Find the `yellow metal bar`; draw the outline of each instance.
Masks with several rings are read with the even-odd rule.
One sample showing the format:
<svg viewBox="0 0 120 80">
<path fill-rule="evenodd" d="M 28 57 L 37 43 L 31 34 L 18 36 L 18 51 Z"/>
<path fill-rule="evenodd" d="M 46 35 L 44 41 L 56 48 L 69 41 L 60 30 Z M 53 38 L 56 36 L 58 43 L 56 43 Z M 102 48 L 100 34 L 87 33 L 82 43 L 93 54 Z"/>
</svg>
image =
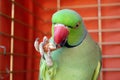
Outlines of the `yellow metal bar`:
<svg viewBox="0 0 120 80">
<path fill-rule="evenodd" d="M 14 52 L 14 39 L 15 38 L 11 37 L 10 49 L 10 53 L 13 54 Z M 14 36 L 14 20 L 11 20 L 11 36 Z M 13 57 L 11 54 L 10 59 L 10 70 L 12 73 L 13 69 L 13 60 L 14 62 Z M 11 18 L 14 19 L 14 15 L 15 11 L 14 13 L 15 9 L 14 4 L 12 4 L 11 11 Z M 14 74 L 10 73 L 10 80 L 13 80 L 13 75 Z M 15 1 L 13 0 L 12 0 L 13 2 Z"/>
<path fill-rule="evenodd" d="M 98 7 L 97 5 L 98 9 L 98 31 L 99 29 L 98 35 L 98 39 L 100 44 L 99 45 L 102 51 L 102 34 L 101 30 L 102 30 L 101 17 L 101 0 L 98 0 Z M 100 80 L 103 80 L 103 74 L 101 69 L 100 76 Z"/>
<path fill-rule="evenodd" d="M 57 10 L 60 10 L 60 6 L 61 8 L 60 4 L 60 0 L 57 0 Z"/>
<path fill-rule="evenodd" d="M 109 71 L 114 72 L 115 71 L 116 72 L 120 72 L 120 68 L 103 68 L 102 71 L 107 72 Z"/>
<path fill-rule="evenodd" d="M 120 16 L 102 16 L 99 18 L 104 19 L 120 19 Z M 83 17 L 83 20 L 98 20 L 98 17 Z"/>
<path fill-rule="evenodd" d="M 100 0 L 98 0 L 98 28 L 99 32 L 98 33 L 99 41 L 100 45 L 102 42 L 102 32 L 100 31 L 102 31 L 101 18 L 101 4 Z M 102 45 L 99 46 L 102 48 Z"/>
<path fill-rule="evenodd" d="M 97 29 L 95 29 L 91 30 L 93 29 L 87 31 L 91 33 L 98 32 L 120 32 L 120 29 L 102 29 L 101 31 Z"/>
<path fill-rule="evenodd" d="M 120 58 L 120 55 L 103 55 L 102 58 Z"/>
<path fill-rule="evenodd" d="M 101 45 L 120 45 L 120 42 L 102 42 Z"/>
<path fill-rule="evenodd" d="M 120 3 L 110 3 L 108 4 L 101 4 L 102 7 L 106 7 L 115 6 L 120 6 Z"/>
<path fill-rule="evenodd" d="M 95 8 L 96 7 L 97 9 L 98 5 L 99 4 L 91 4 L 89 5 L 80 5 L 68 6 L 62 6 L 61 9 L 68 8 L 78 9 L 81 8 Z M 116 6 L 120 6 L 120 3 L 110 3 L 108 4 L 101 4 L 101 7 L 105 7 Z"/>
</svg>

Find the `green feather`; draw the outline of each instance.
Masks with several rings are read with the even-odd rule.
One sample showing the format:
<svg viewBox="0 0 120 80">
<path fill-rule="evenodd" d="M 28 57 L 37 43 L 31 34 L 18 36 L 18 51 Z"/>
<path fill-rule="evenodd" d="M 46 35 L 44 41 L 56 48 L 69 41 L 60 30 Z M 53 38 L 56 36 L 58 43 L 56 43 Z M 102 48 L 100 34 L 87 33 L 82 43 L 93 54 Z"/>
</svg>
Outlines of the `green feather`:
<svg viewBox="0 0 120 80">
<path fill-rule="evenodd" d="M 52 19 L 52 23 L 55 23 L 53 24 L 57 23 L 61 23 L 67 26 L 71 26 L 72 27 L 76 26 L 76 24 L 80 21 L 82 21 L 82 19 L 79 15 L 79 14 L 72 10 L 66 9 L 62 9 L 64 10 L 61 10 L 57 12 L 54 14 L 53 13 Z"/>
</svg>

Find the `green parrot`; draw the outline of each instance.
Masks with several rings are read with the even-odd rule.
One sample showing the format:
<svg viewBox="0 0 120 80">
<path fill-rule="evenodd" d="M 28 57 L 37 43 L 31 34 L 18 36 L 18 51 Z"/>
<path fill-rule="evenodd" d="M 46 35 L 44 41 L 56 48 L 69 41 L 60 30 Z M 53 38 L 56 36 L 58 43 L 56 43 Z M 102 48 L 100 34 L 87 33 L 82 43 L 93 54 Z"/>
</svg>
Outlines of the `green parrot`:
<svg viewBox="0 0 120 80">
<path fill-rule="evenodd" d="M 34 45 L 36 50 L 40 52 L 41 55 L 40 70 L 39 80 L 97 80 L 98 77 L 101 69 L 101 51 L 98 45 L 91 37 L 87 31 L 81 17 L 78 13 L 73 10 L 67 9 L 62 9 L 64 10 L 60 10 L 54 13 L 52 17 L 52 37 L 49 39 L 46 37 L 43 38 L 43 43 L 42 41 L 39 45 L 38 38 L 35 41 Z M 55 45 L 51 47 L 58 49 L 51 51 L 50 52 L 50 48 L 47 53 L 44 51 L 43 47 L 47 41 Z"/>
</svg>

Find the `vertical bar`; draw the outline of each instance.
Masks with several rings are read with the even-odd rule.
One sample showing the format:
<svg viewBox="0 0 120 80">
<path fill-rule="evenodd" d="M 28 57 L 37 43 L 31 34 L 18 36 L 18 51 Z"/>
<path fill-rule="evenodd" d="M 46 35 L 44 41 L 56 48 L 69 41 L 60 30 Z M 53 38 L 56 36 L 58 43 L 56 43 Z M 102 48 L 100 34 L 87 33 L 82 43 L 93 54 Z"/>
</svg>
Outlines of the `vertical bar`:
<svg viewBox="0 0 120 80">
<path fill-rule="evenodd" d="M 101 19 L 101 3 L 100 2 L 102 1 L 98 0 L 98 34 L 100 46 L 100 48 L 102 48 L 102 44 L 101 46 L 102 40 L 102 33 L 101 30 L 102 32 Z"/>
<path fill-rule="evenodd" d="M 101 23 L 102 25 L 101 20 L 101 0 L 98 0 L 98 33 L 99 45 L 102 51 L 102 26 Z M 101 69 L 100 76 L 100 80 L 103 80 L 103 73 Z"/>
<path fill-rule="evenodd" d="M 14 38 L 12 37 L 11 38 L 10 51 L 10 52 L 12 55 L 10 55 L 10 72 L 13 72 L 13 58 L 12 54 L 13 56 L 14 50 Z M 15 36 L 14 35 L 14 19 L 13 21 L 14 17 L 14 3 L 12 3 L 11 10 L 11 19 L 12 17 L 11 24 L 11 36 Z M 10 73 L 10 80 L 13 80 L 13 73 Z M 11 1 L 14 2 L 14 0 Z"/>
<path fill-rule="evenodd" d="M 60 0 L 57 0 L 57 10 L 60 10 Z"/>
</svg>

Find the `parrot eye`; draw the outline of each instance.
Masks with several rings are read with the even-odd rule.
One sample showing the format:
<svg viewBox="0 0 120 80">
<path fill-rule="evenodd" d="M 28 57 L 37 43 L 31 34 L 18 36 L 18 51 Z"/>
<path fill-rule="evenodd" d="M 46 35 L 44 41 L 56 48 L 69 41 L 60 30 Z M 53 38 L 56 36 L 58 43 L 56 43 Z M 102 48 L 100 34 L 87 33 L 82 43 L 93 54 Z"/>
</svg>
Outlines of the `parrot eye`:
<svg viewBox="0 0 120 80">
<path fill-rule="evenodd" d="M 80 23 L 81 22 L 78 22 L 75 27 L 75 29 L 79 27 Z"/>
<path fill-rule="evenodd" d="M 76 26 L 77 27 L 79 27 L 78 23 Z"/>
</svg>

